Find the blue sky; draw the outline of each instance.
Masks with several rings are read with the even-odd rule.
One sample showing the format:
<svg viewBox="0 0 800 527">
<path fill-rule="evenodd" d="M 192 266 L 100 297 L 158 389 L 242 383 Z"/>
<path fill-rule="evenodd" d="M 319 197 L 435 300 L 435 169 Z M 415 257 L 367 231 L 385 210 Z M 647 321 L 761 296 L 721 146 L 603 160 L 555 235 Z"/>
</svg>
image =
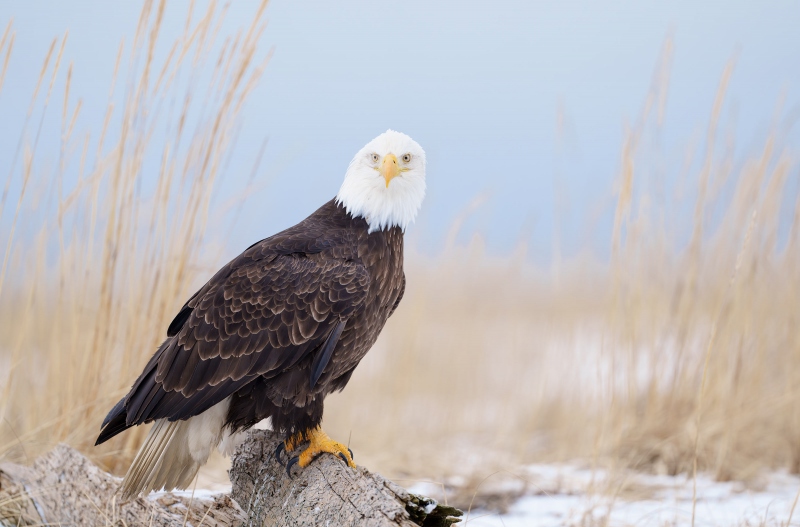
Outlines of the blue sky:
<svg viewBox="0 0 800 527">
<path fill-rule="evenodd" d="M 263 49 L 274 47 L 274 54 L 261 83 L 249 101 L 223 186 L 242 188 L 265 139 L 269 141 L 257 176 L 269 184 L 242 206 L 239 223 L 229 242 L 234 252 L 303 218 L 336 193 L 350 158 L 365 142 L 390 127 L 414 137 L 428 152 L 429 195 L 413 233 L 422 245 L 435 251 L 457 215 L 479 194 L 489 197 L 465 225 L 462 240 L 477 230 L 485 234 L 492 248 L 504 250 L 523 237 L 543 260 L 550 256 L 556 231 L 567 254 L 589 245 L 602 255 L 609 244 L 613 212 L 613 195 L 625 123 L 635 121 L 643 105 L 666 37 L 674 41 L 667 110 L 657 145 L 663 156 L 656 162 L 668 178 L 677 176 L 689 144 L 700 145 L 723 68 L 734 54 L 738 61 L 724 111 L 724 125 L 735 125 L 738 155 L 751 155 L 770 124 L 779 98 L 785 95 L 784 114 L 800 109 L 800 3 L 785 1 L 742 2 L 534 1 L 455 2 L 451 1 L 271 1 Z M 5 0 L 0 7 L 0 28 L 13 16 L 17 35 L 7 80 L 0 97 L 0 173 L 5 177 L 38 72 L 51 39 L 70 30 L 66 58 L 76 63 L 72 90 L 83 98 L 82 128 L 99 130 L 119 40 L 134 34 L 140 3 L 82 0 L 73 2 Z M 182 31 L 186 4 L 172 1 L 167 10 L 164 42 Z M 246 23 L 254 8 L 250 2 L 231 3 L 224 32 Z M 564 112 L 564 128 L 557 128 L 559 112 Z M 796 132 L 785 140 L 798 147 Z"/>
</svg>

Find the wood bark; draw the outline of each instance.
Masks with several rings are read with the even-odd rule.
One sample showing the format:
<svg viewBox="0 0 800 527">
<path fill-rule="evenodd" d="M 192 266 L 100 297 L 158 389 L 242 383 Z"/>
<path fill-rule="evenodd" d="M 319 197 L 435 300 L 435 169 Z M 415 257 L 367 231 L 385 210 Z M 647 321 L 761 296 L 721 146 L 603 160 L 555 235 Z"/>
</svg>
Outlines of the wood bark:
<svg viewBox="0 0 800 527">
<path fill-rule="evenodd" d="M 246 518 L 240 507 L 226 494 L 203 498 L 176 495 L 171 493 L 160 493 L 122 503 L 116 495 L 121 479 L 104 472 L 77 451 L 65 445 L 59 445 L 53 450 L 37 459 L 31 467 L 9 464 L 0 464 L 0 525 L 120 526 L 148 525 L 163 526 L 202 525 L 206 527 L 225 527 L 243 524 Z"/>
<path fill-rule="evenodd" d="M 325 454 L 317 458 L 305 470 L 294 466 L 291 478 L 274 456 L 280 440 L 274 433 L 255 429 L 235 454 L 231 471 L 232 496 L 241 506 L 248 518 L 248 525 L 286 527 L 319 525 L 384 527 L 447 526 L 457 522 L 461 512 L 453 508 L 440 506 L 434 500 L 410 494 L 406 490 L 390 481 L 361 467 L 354 469 L 348 467 L 337 457 Z"/>
<path fill-rule="evenodd" d="M 351 469 L 335 456 L 323 454 L 304 470 L 294 466 L 292 478 L 273 456 L 280 440 L 272 432 L 255 430 L 235 453 L 231 471 L 232 493 L 227 495 L 157 493 L 122 503 L 116 494 L 121 480 L 101 470 L 85 457 L 67 445 L 60 445 L 35 461 L 31 467 L 9 464 L 0 464 L 0 526 L 56 524 L 66 526 L 131 526 L 135 525 L 213 527 L 266 526 L 285 527 L 323 525 L 329 526 L 412 527 L 445 527 L 458 521 L 461 511 L 438 505 L 434 500 L 414 495 L 388 480 L 363 468 Z"/>
</svg>

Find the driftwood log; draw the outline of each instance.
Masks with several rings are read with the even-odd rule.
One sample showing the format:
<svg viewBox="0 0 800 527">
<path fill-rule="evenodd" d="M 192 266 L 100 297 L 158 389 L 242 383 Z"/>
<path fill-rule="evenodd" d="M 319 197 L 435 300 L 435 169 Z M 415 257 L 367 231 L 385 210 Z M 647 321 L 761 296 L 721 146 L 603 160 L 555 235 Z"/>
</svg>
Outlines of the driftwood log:
<svg viewBox="0 0 800 527">
<path fill-rule="evenodd" d="M 415 527 L 445 527 L 458 521 L 461 511 L 438 505 L 434 500 L 414 495 L 388 480 L 363 468 L 350 469 L 334 456 L 323 455 L 305 469 L 294 469 L 292 478 L 288 476 L 284 467 L 275 460 L 274 453 L 279 441 L 272 432 L 255 430 L 235 453 L 231 471 L 232 493 L 228 495 L 158 493 L 121 504 L 116 493 L 120 479 L 104 472 L 75 450 L 62 444 L 36 460 L 31 467 L 9 464 L 0 464 L 0 526 L 54 524 L 66 526 L 131 526 L 135 525 L 213 527 L 256 526 L 336 526 Z"/>
<path fill-rule="evenodd" d="M 65 445 L 59 445 L 53 450 L 37 459 L 31 467 L 8 464 L 0 464 L 0 526 L 28 525 L 99 526 L 147 525 L 166 526 L 186 525 L 212 527 L 241 525 L 247 519 L 239 506 L 226 494 L 206 498 L 177 496 L 171 493 L 162 493 L 121 503 L 115 494 L 122 480 L 103 471 L 77 451 Z"/>
</svg>

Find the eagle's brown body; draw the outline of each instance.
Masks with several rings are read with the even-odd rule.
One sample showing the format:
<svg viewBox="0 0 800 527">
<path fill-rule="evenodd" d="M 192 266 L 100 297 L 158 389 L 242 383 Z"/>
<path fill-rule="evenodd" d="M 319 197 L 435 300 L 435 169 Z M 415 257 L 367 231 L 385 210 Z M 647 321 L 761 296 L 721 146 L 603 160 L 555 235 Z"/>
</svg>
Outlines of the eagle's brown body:
<svg viewBox="0 0 800 527">
<path fill-rule="evenodd" d="M 419 211 L 426 192 L 426 155 L 420 145 L 404 134 L 389 129 L 365 145 L 351 160 L 336 198 L 293 227 L 257 243 L 219 270 L 181 309 L 167 329 L 167 338 L 144 368 L 128 394 L 115 405 L 103 422 L 97 445 L 133 426 L 154 422 L 122 482 L 122 499 L 159 489 L 187 488 L 215 447 L 229 454 L 243 436 L 240 432 L 270 417 L 272 428 L 287 435 L 282 447 L 290 456 L 285 469 L 306 468 L 319 454 L 330 453 L 355 469 L 352 450 L 331 438 L 321 429 L 324 397 L 332 391 L 343 389 L 402 298 L 405 287 L 403 268 L 403 233 Z"/>
<path fill-rule="evenodd" d="M 375 342 L 381 330 L 403 296 L 405 281 L 403 270 L 403 232 L 398 226 L 369 233 L 366 220 L 350 216 L 342 206 L 331 200 L 299 224 L 255 244 L 222 268 L 186 303 L 168 328 L 168 337 L 152 357 L 126 397 L 118 403 L 105 420 L 98 444 L 135 425 L 161 419 L 165 423 L 190 419 L 227 400 L 224 428 L 232 432 L 243 430 L 270 416 L 273 428 L 288 435 L 318 427 L 322 418 L 325 395 L 346 385 L 355 368 Z"/>
</svg>

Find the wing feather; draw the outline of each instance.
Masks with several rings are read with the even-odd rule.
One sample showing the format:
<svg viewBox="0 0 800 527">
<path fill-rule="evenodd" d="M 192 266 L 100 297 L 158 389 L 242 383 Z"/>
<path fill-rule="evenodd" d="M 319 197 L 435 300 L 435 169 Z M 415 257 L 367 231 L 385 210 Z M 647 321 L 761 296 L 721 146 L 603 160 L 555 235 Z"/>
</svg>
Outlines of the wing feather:
<svg viewBox="0 0 800 527">
<path fill-rule="evenodd" d="M 260 377 L 269 377 L 295 366 L 307 356 L 311 362 L 311 389 L 315 385 L 325 368 L 347 320 L 362 308 L 370 278 L 363 265 L 352 260 L 327 258 L 314 254 L 287 254 L 247 259 L 248 253 L 258 253 L 256 245 L 222 270 L 187 302 L 170 325 L 171 336 L 160 348 L 126 398 L 127 426 L 162 418 L 184 419 L 198 414 Z"/>
<path fill-rule="evenodd" d="M 314 387 L 322 374 L 330 359 L 333 351 L 346 324 L 346 320 L 341 320 L 336 326 L 326 340 L 322 349 L 317 355 L 312 364 L 311 371 L 310 388 Z"/>
</svg>

